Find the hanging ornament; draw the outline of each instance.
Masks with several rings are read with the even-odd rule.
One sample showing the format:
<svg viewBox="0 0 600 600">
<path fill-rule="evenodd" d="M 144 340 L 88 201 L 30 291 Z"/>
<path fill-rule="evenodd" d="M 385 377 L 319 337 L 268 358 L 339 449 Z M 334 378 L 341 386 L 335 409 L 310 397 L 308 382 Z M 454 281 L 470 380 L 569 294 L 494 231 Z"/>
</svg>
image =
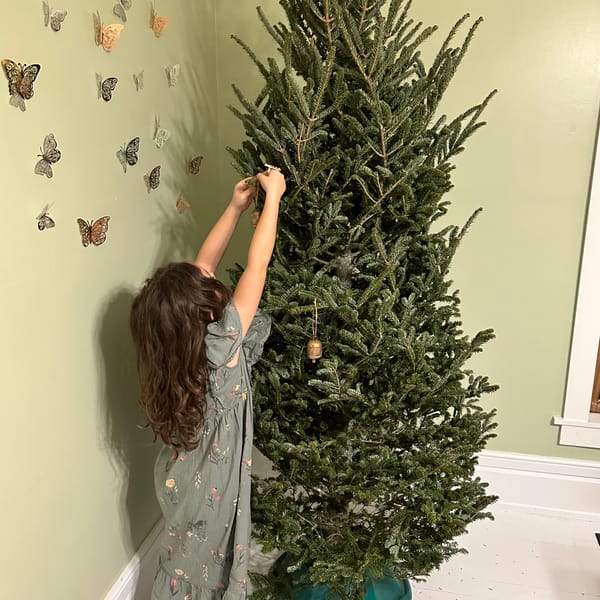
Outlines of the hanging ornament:
<svg viewBox="0 0 600 600">
<path fill-rule="evenodd" d="M 251 215 L 251 225 L 255 230 L 261 217 L 261 212 L 258 208 L 257 203 L 258 187 L 256 193 L 254 197 L 254 209 Z M 250 178 L 246 179 L 246 184 L 249 186 L 258 186 L 258 181 L 254 176 Z"/>
<path fill-rule="evenodd" d="M 257 226 L 261 216 L 261 211 L 256 208 L 255 208 L 253 212 L 251 214 L 251 225 L 255 230 Z"/>
<path fill-rule="evenodd" d="M 314 301 L 313 328 L 313 333 L 312 338 L 307 344 L 306 351 L 307 349 L 307 357 L 314 363 L 322 357 L 322 343 L 317 337 L 318 311 L 316 298 Z"/>
</svg>

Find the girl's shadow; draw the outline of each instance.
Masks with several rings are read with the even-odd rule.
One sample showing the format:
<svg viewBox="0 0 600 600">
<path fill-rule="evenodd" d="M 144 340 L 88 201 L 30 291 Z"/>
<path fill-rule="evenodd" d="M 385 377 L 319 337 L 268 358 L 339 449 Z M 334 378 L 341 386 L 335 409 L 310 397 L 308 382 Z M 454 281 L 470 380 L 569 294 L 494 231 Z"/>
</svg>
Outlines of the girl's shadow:
<svg viewBox="0 0 600 600">
<path fill-rule="evenodd" d="M 129 314 L 134 295 L 130 290 L 122 289 L 115 293 L 106 304 L 99 334 L 99 343 L 104 365 L 104 440 L 105 449 L 113 467 L 117 484 L 121 486 L 119 505 L 121 528 L 120 535 L 124 546 L 132 556 L 139 551 L 152 526 L 160 518 L 160 510 L 155 500 L 152 465 L 159 446 L 153 443 L 153 434 L 143 427 L 144 419 L 139 403 L 139 386 L 137 374 L 135 352 L 128 328 Z M 152 583 L 156 564 L 154 556 L 147 555 L 140 564 L 141 572 L 137 575 L 138 587 L 132 600 L 146 600 L 150 595 L 148 585 Z"/>
</svg>

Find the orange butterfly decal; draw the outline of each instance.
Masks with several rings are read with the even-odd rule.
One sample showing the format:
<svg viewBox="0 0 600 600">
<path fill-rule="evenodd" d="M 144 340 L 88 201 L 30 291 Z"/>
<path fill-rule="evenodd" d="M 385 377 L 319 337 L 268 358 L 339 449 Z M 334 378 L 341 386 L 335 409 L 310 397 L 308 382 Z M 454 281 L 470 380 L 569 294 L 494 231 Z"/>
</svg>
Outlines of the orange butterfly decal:
<svg viewBox="0 0 600 600">
<path fill-rule="evenodd" d="M 124 25 L 119 23 L 104 25 L 103 26 L 99 12 L 94 13 L 94 24 L 96 45 L 101 46 L 107 52 L 114 50 L 120 38 L 122 30 L 124 29 Z"/>
<path fill-rule="evenodd" d="M 191 206 L 192 205 L 181 196 L 179 196 L 176 201 L 176 209 L 179 214 L 182 214 L 186 212 Z"/>
<path fill-rule="evenodd" d="M 169 18 L 165 16 L 160 16 L 156 14 L 154 7 L 152 7 L 151 18 L 151 28 L 157 38 L 161 37 L 165 29 L 169 23 Z"/>
<path fill-rule="evenodd" d="M 96 220 L 86 221 L 82 219 L 77 219 L 82 243 L 85 248 L 91 244 L 97 246 L 103 244 L 106 240 L 110 216 L 105 216 Z"/>
</svg>

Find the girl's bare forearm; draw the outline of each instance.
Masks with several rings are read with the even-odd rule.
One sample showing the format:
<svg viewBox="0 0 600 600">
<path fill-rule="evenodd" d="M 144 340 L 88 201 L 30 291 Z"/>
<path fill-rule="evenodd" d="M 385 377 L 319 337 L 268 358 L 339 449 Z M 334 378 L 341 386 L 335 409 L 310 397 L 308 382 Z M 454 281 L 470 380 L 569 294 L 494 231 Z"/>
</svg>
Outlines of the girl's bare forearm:
<svg viewBox="0 0 600 600">
<path fill-rule="evenodd" d="M 230 203 L 225 210 L 219 219 L 212 228 L 201 247 L 195 260 L 195 264 L 212 274 L 215 272 L 227 248 L 241 216 L 242 211 Z"/>
<path fill-rule="evenodd" d="M 277 194 L 271 194 L 267 193 L 259 221 L 251 241 L 248 253 L 248 266 L 258 267 L 262 267 L 266 268 L 271 258 L 276 240 L 277 225 L 279 209 L 280 196 Z"/>
</svg>

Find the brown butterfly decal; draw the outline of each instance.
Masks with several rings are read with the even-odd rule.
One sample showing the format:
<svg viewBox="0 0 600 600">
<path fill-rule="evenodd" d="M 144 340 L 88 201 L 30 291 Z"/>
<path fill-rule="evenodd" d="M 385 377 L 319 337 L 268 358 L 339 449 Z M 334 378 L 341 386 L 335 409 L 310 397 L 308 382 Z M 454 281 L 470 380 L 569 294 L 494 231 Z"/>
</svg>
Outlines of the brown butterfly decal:
<svg viewBox="0 0 600 600">
<path fill-rule="evenodd" d="M 192 205 L 181 196 L 179 196 L 176 201 L 176 209 L 179 214 L 182 214 L 186 212 L 191 206 Z"/>
<path fill-rule="evenodd" d="M 41 68 L 40 64 L 34 64 L 28 65 L 15 62 L 9 59 L 3 59 L 1 62 L 3 68 L 8 79 L 8 84 L 10 99 L 10 104 L 19 108 L 22 112 L 26 109 L 24 100 L 30 100 L 34 94 L 33 84 L 37 77 Z"/>
<path fill-rule="evenodd" d="M 93 16 L 94 20 L 95 37 L 96 45 L 101 46 L 107 52 L 111 52 L 116 46 L 120 38 L 122 30 L 123 30 L 125 25 L 118 23 L 103 25 L 100 15 L 97 11 Z"/>
<path fill-rule="evenodd" d="M 91 244 L 97 246 L 103 244 L 106 240 L 110 216 L 104 216 L 94 221 L 86 221 L 80 218 L 77 219 L 82 243 L 85 248 Z"/>
</svg>

